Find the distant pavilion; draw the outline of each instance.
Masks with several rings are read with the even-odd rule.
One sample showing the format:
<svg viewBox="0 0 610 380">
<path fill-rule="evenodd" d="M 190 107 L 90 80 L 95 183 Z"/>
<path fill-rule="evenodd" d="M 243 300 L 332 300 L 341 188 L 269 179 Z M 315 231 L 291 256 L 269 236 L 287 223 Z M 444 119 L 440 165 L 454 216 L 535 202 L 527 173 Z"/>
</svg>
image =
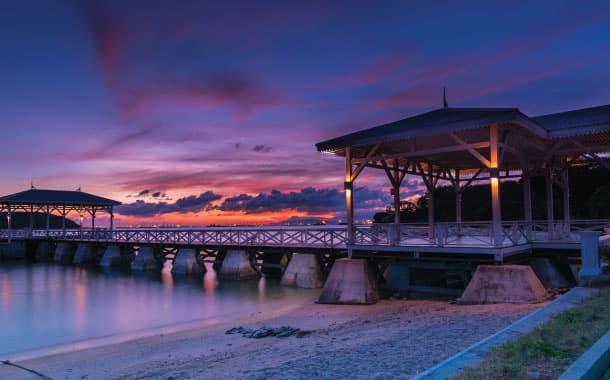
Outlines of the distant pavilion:
<svg viewBox="0 0 610 380">
<path fill-rule="evenodd" d="M 6 213 L 7 217 L 9 236 L 12 228 L 12 216 L 14 212 L 21 211 L 29 214 L 29 230 L 32 231 L 33 227 L 33 217 L 34 213 L 46 213 L 46 229 L 48 230 L 50 226 L 50 215 L 55 212 L 62 216 L 62 230 L 65 230 L 65 223 L 66 217 L 69 213 L 74 212 L 78 213 L 81 227 L 82 228 L 83 217 L 86 213 L 90 215 L 91 219 L 91 228 L 94 229 L 96 216 L 100 211 L 108 213 L 110 217 L 109 229 L 113 230 L 113 220 L 114 218 L 113 207 L 121 204 L 121 202 L 116 201 L 80 191 L 48 190 L 37 189 L 33 188 L 28 190 L 6 196 L 0 197 L 0 213 Z"/>
<path fill-rule="evenodd" d="M 546 176 L 546 241 L 556 241 L 568 237 L 571 231 L 568 168 L 588 164 L 593 160 L 610 169 L 607 159 L 600 155 L 610 152 L 610 105 L 601 106 L 533 117 L 524 114 L 517 108 L 451 108 L 447 107 L 335 138 L 316 144 L 318 151 L 344 157 L 346 163 L 344 187 L 346 200 L 348 232 L 348 250 L 358 247 L 354 244 L 366 244 L 367 238 L 357 236 L 360 232 L 354 225 L 354 182 L 365 168 L 383 170 L 391 183 L 394 207 L 394 223 L 396 228 L 389 245 L 401 245 L 400 208 L 400 187 L 406 175 L 420 176 L 427 189 L 428 206 L 428 241 L 433 243 L 440 240 L 439 234 L 448 234 L 434 222 L 434 190 L 439 180 L 445 180 L 452 184 L 455 191 L 456 223 L 450 226 L 458 236 L 462 227 L 461 198 L 464 189 L 475 181 L 487 181 L 491 184 L 492 218 L 490 225 L 490 247 L 498 248 L 532 242 L 533 227 L 530 177 L 535 176 Z M 499 180 L 522 178 L 524 190 L 524 224 L 510 230 L 502 223 Z M 563 191 L 563 220 L 556 224 L 553 212 L 553 182 L 560 184 Z"/>
</svg>

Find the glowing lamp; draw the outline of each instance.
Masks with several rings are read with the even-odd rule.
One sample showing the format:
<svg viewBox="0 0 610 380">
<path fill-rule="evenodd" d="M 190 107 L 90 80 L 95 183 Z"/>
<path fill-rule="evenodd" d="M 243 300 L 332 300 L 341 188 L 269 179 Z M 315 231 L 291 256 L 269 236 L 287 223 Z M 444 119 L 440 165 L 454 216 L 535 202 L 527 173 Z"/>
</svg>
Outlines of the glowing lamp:
<svg viewBox="0 0 610 380">
<path fill-rule="evenodd" d="M 353 188 L 353 183 L 350 181 L 345 181 L 344 184 L 344 190 L 352 190 Z"/>
</svg>

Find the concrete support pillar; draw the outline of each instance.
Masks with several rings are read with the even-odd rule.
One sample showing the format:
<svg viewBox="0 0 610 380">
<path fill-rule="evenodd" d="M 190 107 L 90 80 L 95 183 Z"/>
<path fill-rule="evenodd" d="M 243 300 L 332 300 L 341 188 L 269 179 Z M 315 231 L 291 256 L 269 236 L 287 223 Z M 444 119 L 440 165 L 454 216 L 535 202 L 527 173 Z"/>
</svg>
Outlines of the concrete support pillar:
<svg viewBox="0 0 610 380">
<path fill-rule="evenodd" d="M 371 304 L 375 303 L 379 300 L 379 296 L 374 271 L 367 259 L 350 259 L 346 258 L 337 260 L 334 263 L 328 278 L 325 283 L 318 300 L 318 303 L 329 304 Z"/>
<path fill-rule="evenodd" d="M 310 253 L 294 253 L 282 277 L 281 282 L 282 285 L 311 289 L 314 288 L 319 288 L 323 286 L 322 275 L 319 262 L 316 254 Z"/>
<path fill-rule="evenodd" d="M 100 266 L 105 267 L 111 267 L 120 266 L 123 262 L 121 256 L 121 251 L 119 246 L 115 245 L 109 245 L 105 250 L 100 262 Z"/>
<path fill-rule="evenodd" d="M 530 260 L 531 267 L 546 289 L 561 288 L 570 288 L 572 285 L 551 259 L 543 257 L 535 257 Z"/>
<path fill-rule="evenodd" d="M 155 260 L 154 249 L 149 246 L 143 246 L 138 249 L 138 252 L 135 258 L 131 264 L 131 269 L 135 271 L 142 271 L 157 270 L 161 267 L 156 259 Z"/>
<path fill-rule="evenodd" d="M 394 262 L 389 264 L 386 269 L 384 273 L 384 277 L 386 281 L 386 289 L 393 291 L 404 292 L 408 290 L 409 285 L 410 281 L 410 276 L 409 267 L 403 263 L 398 263 Z"/>
<path fill-rule="evenodd" d="M 530 242 L 532 239 L 533 219 L 532 214 L 531 187 L 531 179 L 530 174 L 528 168 L 524 168 L 522 174 L 523 189 L 524 205 L 525 235 Z"/>
<path fill-rule="evenodd" d="M 545 171 L 546 182 L 546 197 L 547 219 L 548 239 L 550 240 L 554 239 L 554 212 L 553 191 L 552 172 L 552 168 L 549 163 Z"/>
<path fill-rule="evenodd" d="M 594 231 L 580 231 L 581 258 L 582 266 L 578 276 L 580 286 L 581 285 L 589 285 L 595 278 L 601 274 L 599 255 L 599 237 L 602 232 Z"/>
<path fill-rule="evenodd" d="M 26 258 L 26 243 L 23 241 L 19 241 L 15 242 L 4 243 L 0 244 L 0 260 L 18 260 Z"/>
<path fill-rule="evenodd" d="M 256 278 L 259 278 L 259 274 L 253 267 L 248 252 L 244 250 L 228 250 L 223 260 L 218 276 L 220 279 L 239 280 L 244 280 Z"/>
<path fill-rule="evenodd" d="M 72 243 L 64 242 L 58 242 L 56 246 L 54 257 L 54 261 L 64 263 L 72 263 L 75 253 L 74 245 Z"/>
<path fill-rule="evenodd" d="M 89 264 L 95 262 L 97 258 L 95 252 L 94 248 L 90 244 L 86 243 L 79 243 L 73 258 L 73 264 L 78 265 L 82 265 Z"/>
<path fill-rule="evenodd" d="M 43 260 L 48 259 L 52 257 L 51 246 L 51 242 L 47 240 L 42 240 L 40 241 L 39 241 L 36 248 L 35 257 L 37 259 Z"/>
<path fill-rule="evenodd" d="M 548 293 L 530 266 L 522 265 L 479 265 L 472 279 L 464 291 L 462 295 L 457 301 L 463 304 L 507 303 L 537 303 L 542 302 L 549 298 Z"/>
<path fill-rule="evenodd" d="M 174 259 L 171 274 L 193 274 L 200 275 L 205 273 L 205 268 L 201 265 L 199 263 L 197 259 L 198 253 L 196 249 L 190 248 L 180 248 L 177 253 L 176 257 Z"/>
</svg>

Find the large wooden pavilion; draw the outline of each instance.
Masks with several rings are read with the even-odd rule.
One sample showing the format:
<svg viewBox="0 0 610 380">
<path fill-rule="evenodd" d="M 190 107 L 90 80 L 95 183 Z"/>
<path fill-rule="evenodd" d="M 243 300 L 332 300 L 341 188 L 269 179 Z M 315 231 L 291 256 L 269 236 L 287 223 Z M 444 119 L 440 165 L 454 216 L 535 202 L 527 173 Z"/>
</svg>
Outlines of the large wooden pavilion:
<svg viewBox="0 0 610 380">
<path fill-rule="evenodd" d="M 114 218 L 113 207 L 121 204 L 121 202 L 116 201 L 80 191 L 47 190 L 33 188 L 17 193 L 0 197 L 0 213 L 6 213 L 8 229 L 8 238 L 11 239 L 12 233 L 12 216 L 14 212 L 22 211 L 29 214 L 29 231 L 33 231 L 33 217 L 34 213 L 46 213 L 46 229 L 49 230 L 49 222 L 51 213 L 57 213 L 62 216 L 62 230 L 65 230 L 65 221 L 68 214 L 72 212 L 78 213 L 81 227 L 82 228 L 83 217 L 85 213 L 89 214 L 91 218 L 91 228 L 95 229 L 95 221 L 97 213 L 101 211 L 108 213 L 110 217 L 109 229 L 113 230 L 113 220 Z"/>
<path fill-rule="evenodd" d="M 444 108 L 324 141 L 316 144 L 318 151 L 344 157 L 346 164 L 344 189 L 346 199 L 349 251 L 365 246 L 416 246 L 419 251 L 430 247 L 439 248 L 451 246 L 455 249 L 466 248 L 463 252 L 472 251 L 473 247 L 485 248 L 490 252 L 518 248 L 531 249 L 531 242 L 556 243 L 578 239 L 571 231 L 575 221 L 570 221 L 568 167 L 587 164 L 594 160 L 608 168 L 608 162 L 602 155 L 610 151 L 610 105 L 596 107 L 534 117 L 526 115 L 516 108 Z M 394 201 L 394 229 L 388 229 L 386 239 L 360 226 L 354 226 L 354 182 L 365 168 L 384 170 L 391 184 Z M 400 187 L 406 175 L 420 176 L 427 189 L 429 219 L 427 227 L 419 227 L 419 236 L 415 229 L 400 224 Z M 472 183 L 482 181 L 490 182 L 492 206 L 492 221 L 475 225 L 462 222 L 461 197 L 465 188 Z M 522 178 L 524 189 L 524 221 L 520 223 L 507 223 L 502 221 L 499 180 Z M 434 223 L 434 189 L 440 180 L 449 181 L 455 190 L 456 223 Z M 530 177 L 545 176 L 547 217 L 544 228 L 532 218 Z M 553 212 L 553 182 L 561 185 L 563 192 L 563 220 L 556 221 Z M 490 238 L 485 242 L 475 238 L 484 234 Z"/>
</svg>

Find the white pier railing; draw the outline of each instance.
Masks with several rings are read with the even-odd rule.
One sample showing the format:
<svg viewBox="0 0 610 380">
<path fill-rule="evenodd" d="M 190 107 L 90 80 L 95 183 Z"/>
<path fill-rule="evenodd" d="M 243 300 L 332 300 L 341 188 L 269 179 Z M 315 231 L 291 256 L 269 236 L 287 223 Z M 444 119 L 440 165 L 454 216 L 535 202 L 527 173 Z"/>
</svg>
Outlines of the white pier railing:
<svg viewBox="0 0 610 380">
<path fill-rule="evenodd" d="M 187 244 L 207 246 L 287 247 L 342 249 L 347 247 L 347 226 L 279 226 L 263 227 L 212 227 L 191 229 L 139 228 L 107 230 L 103 229 L 36 230 L 12 230 L 9 235 L 13 239 L 46 238 L 62 240 L 95 241 L 141 244 L 153 243 L 162 244 Z M 503 222 L 502 227 L 503 235 L 500 242 L 494 241 L 491 222 L 435 223 L 433 230 L 428 224 L 416 223 L 354 225 L 354 245 L 379 246 L 418 247 L 418 246 L 455 248 L 474 247 L 479 248 L 508 247 L 531 243 L 577 243 L 581 240 L 577 231 L 588 230 L 610 231 L 610 220 L 573 220 L 569 226 L 562 221 L 552 223 L 550 230 L 547 221 L 535 221 L 530 224 L 520 221 Z M 8 239 L 9 231 L 0 229 L 0 239 Z"/>
</svg>

